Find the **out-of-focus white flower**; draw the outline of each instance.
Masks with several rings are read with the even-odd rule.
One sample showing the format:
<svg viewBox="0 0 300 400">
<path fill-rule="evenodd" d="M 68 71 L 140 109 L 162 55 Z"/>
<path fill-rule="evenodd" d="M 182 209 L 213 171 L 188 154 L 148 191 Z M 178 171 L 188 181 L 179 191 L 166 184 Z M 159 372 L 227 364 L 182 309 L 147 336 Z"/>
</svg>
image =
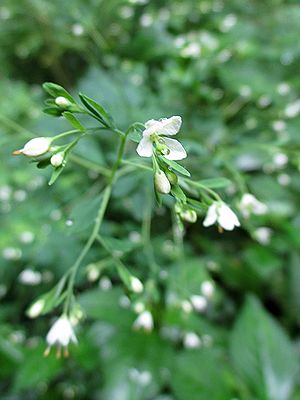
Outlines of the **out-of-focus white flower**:
<svg viewBox="0 0 300 400">
<path fill-rule="evenodd" d="M 122 295 L 119 299 L 119 304 L 121 307 L 126 309 L 130 307 L 131 303 L 131 302 L 128 296 L 124 295 Z"/>
<path fill-rule="evenodd" d="M 33 242 L 34 238 L 34 234 L 30 231 L 25 231 L 20 234 L 20 241 L 25 244 L 29 244 Z"/>
<path fill-rule="evenodd" d="M 24 190 L 16 190 L 13 195 L 15 200 L 19 202 L 24 202 L 22 201 L 26 200 L 27 196 L 27 192 Z"/>
<path fill-rule="evenodd" d="M 285 112 L 286 117 L 291 118 L 293 118 L 299 115 L 300 111 L 300 99 L 299 99 L 294 102 L 287 105 L 284 112 Z"/>
<path fill-rule="evenodd" d="M 261 202 L 253 195 L 249 193 L 245 193 L 242 197 L 241 200 L 239 204 L 239 208 L 242 214 L 245 218 L 250 218 L 248 217 L 252 214 L 258 215 L 262 215 L 267 213 L 268 209 L 267 205 Z"/>
<path fill-rule="evenodd" d="M 0 187 L 0 201 L 8 201 L 10 198 L 12 191 L 11 187 L 7 185 L 4 185 Z"/>
<path fill-rule="evenodd" d="M 72 29 L 71 27 L 72 31 L 72 32 L 74 36 L 79 36 L 83 35 L 84 31 L 84 30 L 83 26 L 79 23 L 75 23 L 74 25 L 73 23 Z"/>
<path fill-rule="evenodd" d="M 270 243 L 272 234 L 273 233 L 272 229 L 271 229 L 267 227 L 259 227 L 261 228 L 257 228 L 254 233 L 254 237 L 259 243 L 263 245 L 267 245 Z"/>
<path fill-rule="evenodd" d="M 140 302 L 136 302 L 133 307 L 134 311 L 138 314 L 141 314 L 144 310 L 145 312 L 145 305 L 144 303 L 139 301 Z"/>
<path fill-rule="evenodd" d="M 227 15 L 226 15 L 222 22 L 221 27 L 220 25 L 220 30 L 223 32 L 227 32 L 232 29 L 235 25 L 237 21 L 237 18 L 235 14 L 229 14 Z"/>
<path fill-rule="evenodd" d="M 201 285 L 201 291 L 203 295 L 207 298 L 211 298 L 213 296 L 215 289 L 215 288 L 212 282 L 207 280 L 208 281 L 203 281 Z"/>
<path fill-rule="evenodd" d="M 48 137 L 38 137 L 33 139 L 32 139 L 26 143 L 22 149 L 14 151 L 13 154 L 16 155 L 22 154 L 29 157 L 37 157 L 42 155 L 49 151 L 51 143 L 53 139 Z"/>
<path fill-rule="evenodd" d="M 201 312 L 205 310 L 207 308 L 208 302 L 206 297 L 199 295 L 192 295 L 190 299 L 191 302 L 193 306 L 196 311 Z"/>
<path fill-rule="evenodd" d="M 39 300 L 38 300 L 30 306 L 30 307 L 27 312 L 28 317 L 31 318 L 35 318 L 39 316 L 43 310 L 45 305 L 45 300 L 41 299 Z"/>
<path fill-rule="evenodd" d="M 187 57 L 195 58 L 200 56 L 201 52 L 201 46 L 199 43 L 195 42 L 192 42 L 182 49 L 180 55 L 181 53 L 182 57 L 189 58 Z"/>
<path fill-rule="evenodd" d="M 207 227 L 212 225 L 217 222 L 221 228 L 230 231 L 234 229 L 234 227 L 239 227 L 240 223 L 235 213 L 225 203 L 220 201 L 221 202 L 214 202 L 209 208 L 205 219 L 203 223 L 203 226 Z"/>
<path fill-rule="evenodd" d="M 192 332 L 187 332 L 184 336 L 183 343 L 185 348 L 189 349 L 193 349 L 201 347 L 202 343 L 200 338 L 196 333 Z"/>
<path fill-rule="evenodd" d="M 291 88 L 289 84 L 285 82 L 282 82 L 278 84 L 277 89 L 278 93 L 283 96 L 284 95 L 288 94 L 290 92 Z"/>
<path fill-rule="evenodd" d="M 141 26 L 146 27 L 148 27 L 152 25 L 153 23 L 153 17 L 149 14 L 143 14 L 140 19 L 140 22 Z"/>
<path fill-rule="evenodd" d="M 130 368 L 129 371 L 129 377 L 138 384 L 142 386 L 146 386 L 151 382 L 152 378 L 152 374 L 148 371 L 147 370 L 143 371 L 139 371 L 135 368 Z"/>
<path fill-rule="evenodd" d="M 288 156 L 284 153 L 277 153 L 273 155 L 273 160 L 272 160 L 274 164 L 277 168 L 281 168 L 285 166 L 288 162 L 289 161 Z"/>
<path fill-rule="evenodd" d="M 137 278 L 133 276 L 132 276 L 130 280 L 130 282 L 131 290 L 136 293 L 141 293 L 143 291 L 144 287 L 141 281 Z"/>
<path fill-rule="evenodd" d="M 36 285 L 40 284 L 42 280 L 42 276 L 40 272 L 29 269 L 24 269 L 20 274 L 18 278 L 20 283 L 27 285 Z"/>
<path fill-rule="evenodd" d="M 181 303 L 181 307 L 184 312 L 187 313 L 187 314 L 192 312 L 192 304 L 187 300 L 183 300 Z"/>
<path fill-rule="evenodd" d="M 287 186 L 291 183 L 291 179 L 290 175 L 283 173 L 281 174 L 279 174 L 277 178 L 278 183 L 282 186 Z"/>
<path fill-rule="evenodd" d="M 280 132 L 286 129 L 286 125 L 285 121 L 281 120 L 275 120 L 274 122 L 273 120 L 272 127 L 276 132 Z"/>
<path fill-rule="evenodd" d="M 61 347 L 65 348 L 64 349 L 64 354 L 67 358 L 68 354 L 68 346 L 70 342 L 77 344 L 77 339 L 74 332 L 72 325 L 68 317 L 63 314 L 53 325 L 47 334 L 46 339 L 48 346 L 44 353 L 45 357 L 49 354 L 50 350 L 53 345 L 57 345 L 57 357 L 60 357 L 61 353 Z"/>
<path fill-rule="evenodd" d="M 143 132 L 143 136 L 137 148 L 137 153 L 142 157 L 151 157 L 153 153 L 153 147 L 155 147 L 156 151 L 164 155 L 164 157 L 170 160 L 179 160 L 184 159 L 187 155 L 185 150 L 181 144 L 177 140 L 164 137 L 167 136 L 172 136 L 177 134 L 181 126 L 182 121 L 180 116 L 172 116 L 174 117 L 159 119 L 161 120 L 150 120 L 145 123 L 145 128 L 146 128 Z"/>
<path fill-rule="evenodd" d="M 71 103 L 68 99 L 63 96 L 60 96 L 56 97 L 55 101 L 56 105 L 62 108 L 65 108 L 71 105 Z"/>
<path fill-rule="evenodd" d="M 13 247 L 5 247 L 2 252 L 3 258 L 7 259 L 8 260 L 17 260 L 21 258 L 22 254 L 22 253 L 21 249 Z"/>
<path fill-rule="evenodd" d="M 154 324 L 152 315 L 150 311 L 146 310 L 145 310 L 137 317 L 133 324 L 133 328 L 136 330 L 143 330 L 147 332 L 151 332 L 153 330 Z"/>
<path fill-rule="evenodd" d="M 90 282 L 94 282 L 98 279 L 100 275 L 100 271 L 96 264 L 91 263 L 86 267 L 87 273 L 87 277 Z"/>
<path fill-rule="evenodd" d="M 56 167 L 56 168 L 60 166 L 64 163 L 64 153 L 62 152 L 60 152 L 55 154 L 51 157 L 50 161 L 52 166 Z"/>
<path fill-rule="evenodd" d="M 154 180 L 155 187 L 157 191 L 158 192 L 162 194 L 168 194 L 171 190 L 171 185 L 166 175 L 162 170 L 159 170 L 155 173 Z"/>
<path fill-rule="evenodd" d="M 262 95 L 258 100 L 258 105 L 263 108 L 267 107 L 271 104 L 272 100 L 270 96 L 266 95 Z"/>
<path fill-rule="evenodd" d="M 104 291 L 107 291 L 111 289 L 112 286 L 112 282 L 111 281 L 108 277 L 104 276 L 100 279 L 99 283 L 99 287 Z"/>
</svg>

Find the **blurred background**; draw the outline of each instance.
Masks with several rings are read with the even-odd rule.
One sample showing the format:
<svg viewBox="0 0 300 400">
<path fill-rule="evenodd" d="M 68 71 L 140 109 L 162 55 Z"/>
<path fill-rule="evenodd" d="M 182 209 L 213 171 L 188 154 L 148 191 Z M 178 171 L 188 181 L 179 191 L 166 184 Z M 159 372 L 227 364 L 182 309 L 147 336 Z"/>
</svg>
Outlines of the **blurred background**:
<svg viewBox="0 0 300 400">
<path fill-rule="evenodd" d="M 300 273 L 299 152 L 300 79 L 299 74 L 300 46 L 300 5 L 298 1 L 270 0 L 263 1 L 217 0 L 0 0 L 0 152 L 1 156 L 0 197 L 1 226 L 0 233 L 0 392 L 2 400 L 33 399 L 167 400 L 279 400 L 300 399 L 299 378 Z M 43 81 L 52 81 L 65 87 L 75 96 L 80 91 L 103 104 L 113 116 L 120 130 L 137 121 L 181 115 L 184 123 L 179 137 L 190 155 L 182 164 L 191 171 L 194 179 L 226 178 L 226 185 L 216 189 L 235 211 L 243 193 L 250 192 L 268 206 L 268 214 L 245 219 L 239 214 L 243 228 L 220 235 L 216 228 L 203 229 L 201 215 L 195 224 L 187 226 L 183 242 L 172 217 L 169 198 L 160 209 L 153 200 L 152 177 L 147 171 L 130 171 L 118 180 L 102 231 L 103 236 L 122 260 L 146 285 L 145 295 L 130 297 L 119 281 L 112 258 L 99 246 L 94 246 L 82 266 L 78 280 L 78 299 L 86 315 L 76 328 L 80 345 L 71 347 L 69 359 L 57 360 L 53 351 L 48 358 L 43 358 L 46 333 L 59 311 L 32 321 L 24 312 L 34 299 L 51 288 L 74 261 L 89 234 L 96 209 L 95 200 L 103 184 L 103 167 L 108 169 L 116 154 L 117 138 L 110 133 L 87 137 L 80 142 L 61 177 L 52 187 L 47 186 L 51 169 L 39 170 L 24 157 L 11 157 L 12 151 L 22 146 L 31 135 L 50 136 L 71 128 L 64 120 L 43 114 L 43 102 L 46 97 L 41 88 Z M 155 329 L 148 333 L 132 331 L 132 324 L 144 305 L 152 311 Z M 128 144 L 126 158 L 136 157 L 135 144 Z"/>
</svg>

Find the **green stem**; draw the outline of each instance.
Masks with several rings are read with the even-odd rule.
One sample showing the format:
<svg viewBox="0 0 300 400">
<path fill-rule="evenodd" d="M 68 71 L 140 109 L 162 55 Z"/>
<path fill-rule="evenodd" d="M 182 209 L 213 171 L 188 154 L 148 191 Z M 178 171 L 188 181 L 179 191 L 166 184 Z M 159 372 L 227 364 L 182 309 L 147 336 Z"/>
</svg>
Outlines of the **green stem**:
<svg viewBox="0 0 300 400">
<path fill-rule="evenodd" d="M 117 156 L 117 159 L 112 168 L 108 183 L 104 191 L 101 203 L 96 217 L 94 226 L 92 231 L 84 247 L 71 268 L 70 278 L 69 279 L 67 289 L 67 296 L 66 301 L 64 307 L 64 313 L 69 313 L 71 305 L 71 300 L 73 296 L 73 290 L 76 276 L 80 265 L 86 255 L 92 246 L 96 239 L 102 223 L 110 198 L 112 190 L 113 185 L 115 181 L 117 171 L 121 163 L 126 143 L 127 133 L 121 137 L 120 144 Z"/>
</svg>

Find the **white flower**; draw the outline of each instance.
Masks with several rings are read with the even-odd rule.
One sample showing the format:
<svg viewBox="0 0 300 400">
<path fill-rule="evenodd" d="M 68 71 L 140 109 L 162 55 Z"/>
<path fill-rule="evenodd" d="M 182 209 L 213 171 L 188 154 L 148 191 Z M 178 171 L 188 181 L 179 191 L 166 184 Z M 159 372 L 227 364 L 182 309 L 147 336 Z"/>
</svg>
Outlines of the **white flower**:
<svg viewBox="0 0 300 400">
<path fill-rule="evenodd" d="M 203 295 L 207 298 L 211 298 L 213 296 L 215 289 L 213 283 L 207 280 L 208 281 L 203 281 L 201 285 L 201 291 Z"/>
<path fill-rule="evenodd" d="M 155 174 L 154 179 L 155 187 L 157 191 L 158 192 L 162 194 L 168 194 L 171 190 L 171 185 L 166 175 L 162 170 L 158 170 Z"/>
<path fill-rule="evenodd" d="M 45 305 L 45 300 L 43 299 L 39 299 L 41 300 L 38 300 L 30 306 L 30 307 L 27 312 L 28 317 L 31 318 L 35 318 L 39 316 L 43 310 Z"/>
<path fill-rule="evenodd" d="M 254 237 L 259 243 L 263 245 L 267 245 L 270 243 L 272 234 L 273 232 L 270 228 L 266 227 L 259 227 L 261 228 L 257 228 L 254 233 Z"/>
<path fill-rule="evenodd" d="M 27 142 L 23 148 L 24 149 L 17 150 L 12 153 L 15 155 L 24 154 L 25 156 L 32 157 L 36 157 L 40 156 L 44 154 L 49 150 L 51 143 L 53 139 L 48 137 L 39 137 L 37 138 L 31 139 L 31 140 Z"/>
<path fill-rule="evenodd" d="M 20 274 L 18 278 L 21 283 L 27 285 L 36 285 L 40 284 L 42 280 L 42 276 L 40 272 L 32 270 L 33 269 L 24 269 Z"/>
<path fill-rule="evenodd" d="M 245 193 L 242 197 L 240 202 L 239 204 L 239 208 L 241 212 L 245 218 L 249 218 L 250 214 L 261 215 L 265 214 L 268 210 L 268 209 L 267 205 L 259 201 L 256 197 L 249 193 Z"/>
<path fill-rule="evenodd" d="M 146 310 L 145 310 L 138 316 L 134 322 L 133 327 L 135 330 L 139 330 L 141 329 L 147 332 L 148 332 L 152 331 L 154 324 L 152 315 L 150 311 Z"/>
<path fill-rule="evenodd" d="M 281 168 L 285 166 L 288 162 L 289 161 L 288 156 L 284 153 L 275 153 L 272 160 L 275 165 L 277 168 Z"/>
<path fill-rule="evenodd" d="M 57 357 L 60 357 L 61 346 L 64 348 L 64 355 L 68 357 L 68 350 L 67 348 L 70 342 L 77 344 L 77 339 L 70 321 L 64 314 L 55 322 L 49 331 L 47 335 L 46 340 L 48 344 L 48 347 L 43 355 L 48 356 L 51 346 L 56 345 L 58 349 L 57 353 Z"/>
<path fill-rule="evenodd" d="M 192 307 L 191 303 L 187 300 L 183 300 L 181 303 L 181 307 L 184 312 L 188 314 L 192 312 Z"/>
<path fill-rule="evenodd" d="M 64 160 L 64 153 L 62 152 L 60 152 L 55 154 L 51 157 L 50 161 L 52 166 L 57 167 L 61 166 L 63 164 Z"/>
<path fill-rule="evenodd" d="M 71 102 L 66 98 L 62 96 L 58 96 L 55 100 L 56 105 L 58 105 L 60 107 L 65 108 L 71 105 Z"/>
<path fill-rule="evenodd" d="M 191 302 L 193 306 L 196 311 L 201 312 L 205 310 L 207 306 L 208 302 L 206 297 L 199 295 L 192 295 L 190 299 Z"/>
<path fill-rule="evenodd" d="M 137 278 L 132 276 L 130 282 L 131 290 L 136 293 L 140 293 L 142 292 L 144 288 L 142 282 Z"/>
<path fill-rule="evenodd" d="M 184 347 L 190 349 L 200 348 L 202 343 L 200 338 L 196 333 L 192 332 L 187 332 L 184 337 L 183 341 Z"/>
<path fill-rule="evenodd" d="M 157 151 L 164 155 L 164 157 L 170 160 L 179 160 L 184 159 L 187 155 L 185 150 L 181 144 L 177 140 L 164 137 L 169 136 L 176 135 L 181 127 L 182 121 L 180 116 L 172 116 L 174 117 L 159 119 L 161 120 L 150 120 L 145 123 L 145 128 L 146 128 L 143 132 L 143 136 L 137 148 L 137 153 L 142 157 L 151 157 L 153 153 L 153 146 L 155 146 L 156 151 Z"/>
<path fill-rule="evenodd" d="M 221 202 L 214 202 L 209 208 L 205 219 L 202 225 L 206 227 L 213 225 L 216 221 L 220 226 L 220 227 L 224 229 L 229 231 L 233 230 L 235 226 L 238 227 L 241 225 L 236 215 L 225 203 Z"/>
</svg>

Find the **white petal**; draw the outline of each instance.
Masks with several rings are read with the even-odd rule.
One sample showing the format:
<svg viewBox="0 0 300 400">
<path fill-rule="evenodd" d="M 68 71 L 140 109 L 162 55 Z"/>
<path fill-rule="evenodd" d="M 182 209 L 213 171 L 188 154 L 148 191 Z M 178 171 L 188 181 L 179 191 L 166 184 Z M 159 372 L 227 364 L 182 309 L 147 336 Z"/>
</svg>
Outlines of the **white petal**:
<svg viewBox="0 0 300 400">
<path fill-rule="evenodd" d="M 187 154 L 180 142 L 174 139 L 167 138 L 163 138 L 165 143 L 168 147 L 170 151 L 170 153 L 169 154 L 164 156 L 166 158 L 170 160 L 179 160 L 183 159 L 187 157 Z"/>
<path fill-rule="evenodd" d="M 179 130 L 181 126 L 182 122 L 182 120 L 180 116 L 171 116 L 173 117 L 163 119 L 159 121 L 160 125 L 158 128 L 157 133 L 161 135 L 175 135 Z"/>
<path fill-rule="evenodd" d="M 218 215 L 217 214 L 217 206 L 214 202 L 209 208 L 205 219 L 203 222 L 203 226 L 206 227 L 213 225 L 217 220 Z"/>
<path fill-rule="evenodd" d="M 240 223 L 236 215 L 226 204 L 223 204 L 218 207 L 218 222 L 222 228 L 229 231 L 233 230 L 235 226 L 240 226 Z"/>
<path fill-rule="evenodd" d="M 151 157 L 152 155 L 152 143 L 149 137 L 144 135 L 136 149 L 137 153 L 142 157 Z"/>
<path fill-rule="evenodd" d="M 150 120 L 148 120 L 144 125 L 147 129 L 156 125 L 160 124 L 160 121 L 159 121 L 152 119 Z"/>
</svg>

